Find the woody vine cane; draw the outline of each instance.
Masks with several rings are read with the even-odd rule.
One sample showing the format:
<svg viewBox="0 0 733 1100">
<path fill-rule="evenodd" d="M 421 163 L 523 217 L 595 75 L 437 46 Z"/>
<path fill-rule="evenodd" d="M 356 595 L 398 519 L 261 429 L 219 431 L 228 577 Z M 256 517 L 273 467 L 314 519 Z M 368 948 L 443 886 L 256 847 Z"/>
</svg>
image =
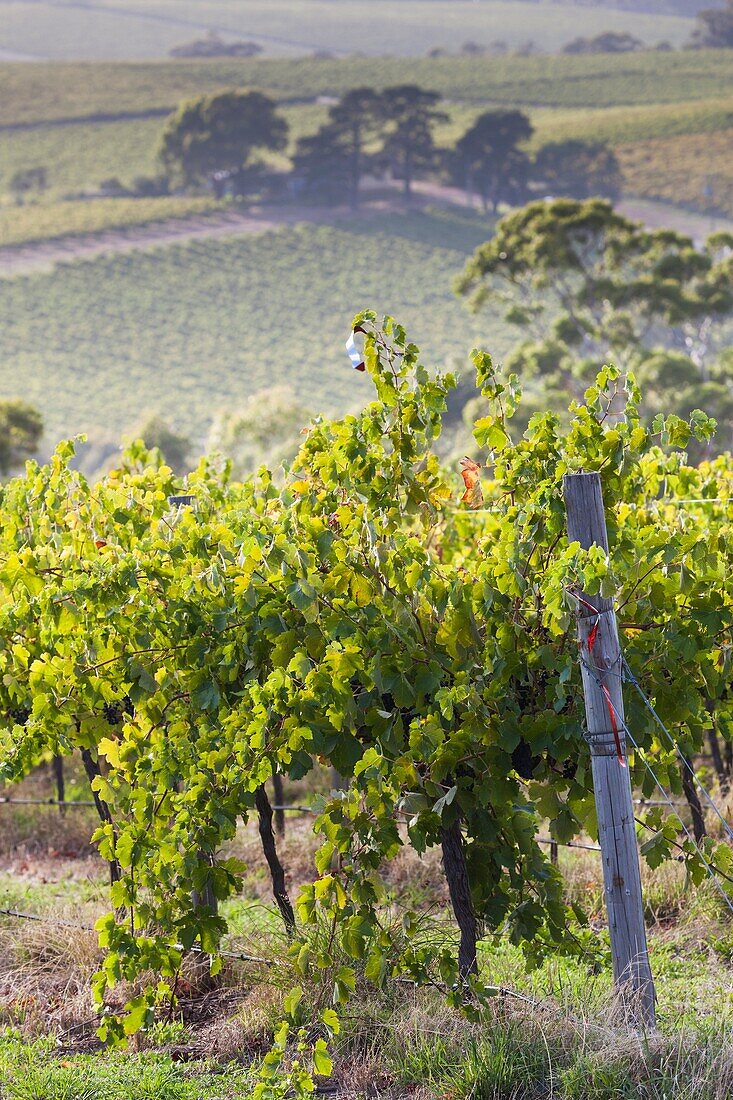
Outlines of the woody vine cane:
<svg viewBox="0 0 733 1100">
<path fill-rule="evenodd" d="M 612 600 L 598 595 L 576 593 L 579 649 L 585 702 L 587 735 L 590 748 L 599 837 L 602 854 L 605 900 L 609 926 L 614 979 L 632 1021 L 653 1028 L 655 1021 L 655 991 L 648 956 L 631 785 L 626 758 L 622 679 L 622 658 Z M 578 542 L 584 551 L 596 545 L 609 553 L 600 476 L 597 472 L 565 475 L 564 484 L 569 542 Z"/>
</svg>

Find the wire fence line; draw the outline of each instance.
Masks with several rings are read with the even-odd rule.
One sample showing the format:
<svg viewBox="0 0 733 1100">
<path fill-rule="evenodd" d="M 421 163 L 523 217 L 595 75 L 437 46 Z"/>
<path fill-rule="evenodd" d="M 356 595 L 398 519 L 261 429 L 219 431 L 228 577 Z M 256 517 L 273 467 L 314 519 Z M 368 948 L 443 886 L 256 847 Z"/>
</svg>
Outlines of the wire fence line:
<svg viewBox="0 0 733 1100">
<path fill-rule="evenodd" d="M 611 699 L 609 694 L 604 692 L 608 705 L 615 720 L 628 738 L 651 777 L 662 798 L 662 804 L 667 806 L 674 812 L 674 804 L 649 761 L 646 755 L 633 736 L 624 715 L 620 714 Z M 731 915 L 733 915 L 733 901 L 717 875 L 729 878 L 709 860 L 683 820 L 677 815 L 685 835 L 699 857 L 706 871 L 707 876 L 713 881 Z M 643 691 L 621 652 L 621 678 L 633 683 L 656 722 L 666 735 L 678 755 L 683 756 L 674 738 L 662 721 L 653 705 Z M 607 674 L 609 670 L 583 662 L 586 668 L 593 676 L 601 689 L 604 685 L 601 676 Z M 725 826 L 729 834 L 733 835 L 721 812 L 705 788 L 705 794 L 716 813 Z"/>
<path fill-rule="evenodd" d="M 733 830 L 716 804 L 705 786 L 699 778 L 686 755 L 681 751 L 674 737 L 657 712 L 651 701 L 642 688 L 624 656 L 622 658 L 622 664 L 624 679 L 634 687 L 660 729 L 661 729 L 680 760 L 683 766 L 691 776 L 694 783 L 698 786 L 706 801 L 721 823 L 729 839 L 733 839 Z"/>
<path fill-rule="evenodd" d="M 44 806 L 64 808 L 93 808 L 97 805 L 92 800 L 60 800 L 52 798 L 42 799 L 4 797 L 0 796 L 0 806 L 24 805 L 29 806 Z M 272 804 L 272 810 L 278 812 L 290 812 L 316 815 L 319 811 L 310 806 L 290 804 L 284 805 Z M 635 798 L 634 803 L 641 805 L 668 805 L 666 801 L 642 798 Z M 683 800 L 673 800 L 674 805 L 684 806 L 688 804 Z"/>
<path fill-rule="evenodd" d="M 709 505 L 718 504 L 726 506 L 733 505 L 733 498 L 655 498 L 641 503 L 618 502 L 617 508 L 622 506 L 639 510 L 649 509 L 656 506 L 662 506 L 679 507 L 687 505 Z M 514 505 L 508 504 L 504 506 L 497 504 L 473 509 L 456 507 L 448 510 L 448 514 L 471 517 L 489 514 L 502 514 Z"/>
<path fill-rule="evenodd" d="M 0 908 L 0 915 L 17 920 L 34 922 L 75 931 L 96 933 L 97 929 L 93 926 L 79 922 L 70 921 L 50 915 L 34 914 L 10 908 Z M 278 960 L 237 952 L 233 952 L 222 949 L 215 953 L 220 956 L 246 962 L 257 963 L 269 966 L 278 966 Z M 187 950 L 194 954 L 208 954 L 202 948 L 195 946 L 185 950 L 181 944 L 175 944 L 174 947 L 182 951 Z"/>
<path fill-rule="evenodd" d="M 0 797 L 0 806 L 9 805 L 46 806 L 64 808 L 70 807 L 71 808 L 92 808 L 96 805 L 94 801 L 76 800 L 60 800 L 52 798 L 43 799 Z"/>
<path fill-rule="evenodd" d="M 4 916 L 14 919 L 43 923 L 78 931 L 93 932 L 97 931 L 92 926 L 58 919 L 48 915 L 31 914 L 12 909 L 0 908 L 0 917 Z M 274 969 L 282 965 L 283 958 L 271 958 L 223 949 L 218 949 L 214 956 L 236 961 L 260 965 Z M 493 993 L 516 1000 L 537 1009 L 552 1008 L 551 1002 L 530 997 L 502 985 L 491 985 L 487 987 Z M 203 956 L 208 958 L 212 955 L 196 945 L 186 950 L 180 943 L 172 945 L 184 953 Z M 415 987 L 419 985 L 413 978 L 394 976 L 387 979 L 395 984 L 408 985 Z M 429 982 L 434 988 L 438 983 Z"/>
<path fill-rule="evenodd" d="M 62 801 L 51 799 L 22 799 L 0 798 L 0 806 L 29 805 L 60 807 L 81 807 L 86 808 L 95 806 L 95 802 L 79 801 Z M 569 841 L 565 842 L 549 837 L 537 837 L 537 843 L 551 845 L 557 845 L 568 848 L 580 849 L 601 852 L 600 846 L 576 841 Z M 271 806 L 274 812 L 289 812 L 316 815 L 319 811 L 313 807 L 297 805 L 280 805 L 276 804 Z M 644 804 L 652 804 L 647 800 L 636 800 Z M 4 910 L 0 909 L 0 914 L 4 913 Z"/>
</svg>

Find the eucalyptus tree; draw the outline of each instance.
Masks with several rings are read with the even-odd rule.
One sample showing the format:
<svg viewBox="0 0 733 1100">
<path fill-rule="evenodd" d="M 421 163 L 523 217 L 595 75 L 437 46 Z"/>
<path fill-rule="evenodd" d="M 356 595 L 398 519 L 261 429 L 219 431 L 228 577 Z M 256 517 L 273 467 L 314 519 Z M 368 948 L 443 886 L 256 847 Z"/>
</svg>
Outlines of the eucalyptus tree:
<svg viewBox="0 0 733 1100">
<path fill-rule="evenodd" d="M 458 293 L 469 297 L 472 308 L 499 310 L 518 335 L 506 364 L 526 379 L 539 378 L 550 387 L 579 396 L 603 364 L 612 363 L 635 374 L 649 389 L 647 406 L 662 402 L 666 410 L 684 414 L 701 405 L 720 421 L 716 445 L 729 446 L 733 429 L 733 378 L 724 352 L 726 327 L 733 319 L 733 236 L 716 233 L 698 248 L 689 237 L 669 230 L 650 230 L 618 213 L 609 202 L 595 199 L 584 201 L 561 200 L 534 202 L 502 219 L 493 237 L 476 251 L 456 284 Z"/>
</svg>

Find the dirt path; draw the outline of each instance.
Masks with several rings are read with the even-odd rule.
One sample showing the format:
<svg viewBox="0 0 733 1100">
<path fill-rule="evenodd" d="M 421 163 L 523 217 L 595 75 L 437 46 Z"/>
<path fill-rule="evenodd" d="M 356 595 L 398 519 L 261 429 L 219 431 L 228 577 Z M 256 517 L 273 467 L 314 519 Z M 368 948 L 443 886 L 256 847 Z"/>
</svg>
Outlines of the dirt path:
<svg viewBox="0 0 733 1100">
<path fill-rule="evenodd" d="M 623 216 L 645 223 L 650 229 L 667 228 L 692 237 L 696 244 L 701 244 L 709 234 L 719 231 L 733 232 L 733 220 L 722 217 L 713 217 L 660 201 L 638 198 L 627 198 L 616 204 L 616 208 Z M 480 205 L 477 200 L 470 201 L 462 189 L 441 186 L 419 180 L 414 186 L 416 191 L 425 198 L 433 198 L 435 201 L 479 209 Z"/>
<path fill-rule="evenodd" d="M 49 270 L 59 263 L 88 259 L 104 254 L 115 254 L 152 249 L 199 239 L 258 234 L 304 220 L 301 213 L 282 209 L 275 218 L 255 212 L 245 214 L 228 212 L 217 215 L 172 219 L 123 230 L 110 230 L 100 233 L 65 237 L 4 248 L 0 248 L 0 276 L 11 276 Z"/>
<path fill-rule="evenodd" d="M 306 221 L 321 224 L 331 224 L 349 216 L 348 210 L 298 206 L 256 208 L 247 213 L 228 211 L 213 215 L 173 219 L 132 228 L 56 239 L 0 248 L 0 278 L 50 270 L 57 264 L 109 254 L 118 254 L 151 249 L 202 239 L 243 236 L 262 233 Z M 618 204 L 618 210 L 626 216 L 644 222 L 652 228 L 666 227 L 689 235 L 699 244 L 713 230 L 733 231 L 733 220 L 713 218 L 665 203 L 639 199 L 628 199 Z M 412 208 L 434 204 L 475 207 L 462 190 L 419 181 L 415 186 L 416 198 Z M 398 191 L 393 198 L 370 204 L 363 212 L 379 213 L 405 210 Z"/>
<path fill-rule="evenodd" d="M 652 200 L 630 198 L 618 204 L 618 208 L 622 214 L 637 221 L 641 221 L 651 228 L 669 228 L 692 237 L 697 244 L 701 244 L 711 233 L 720 231 L 733 232 L 733 220 L 727 218 L 702 214 L 666 203 Z"/>
</svg>

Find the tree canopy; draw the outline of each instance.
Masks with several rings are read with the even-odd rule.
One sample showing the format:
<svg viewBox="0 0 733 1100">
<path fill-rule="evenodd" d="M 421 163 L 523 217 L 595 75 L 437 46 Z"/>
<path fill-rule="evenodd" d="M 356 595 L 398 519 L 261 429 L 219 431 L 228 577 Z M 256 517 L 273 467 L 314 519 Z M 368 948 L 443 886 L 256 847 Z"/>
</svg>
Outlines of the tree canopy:
<svg viewBox="0 0 733 1100">
<path fill-rule="evenodd" d="M 663 387 L 666 407 L 685 411 L 693 402 L 721 420 L 717 445 L 729 446 L 733 425 L 730 415 L 731 373 L 720 366 L 721 322 L 733 318 L 733 237 L 716 234 L 700 249 L 688 237 L 666 230 L 650 231 L 616 213 L 611 204 L 603 200 L 534 202 L 500 221 L 495 236 L 473 255 L 457 285 L 458 293 L 471 296 L 473 307 L 502 306 L 505 319 L 521 332 L 508 363 L 526 378 L 534 376 L 579 395 L 601 365 L 611 362 L 648 378 L 653 387 Z M 700 383 L 705 383 L 706 404 L 700 395 Z"/>
<path fill-rule="evenodd" d="M 511 109 L 499 109 L 483 112 L 456 144 L 455 167 L 458 178 L 469 190 L 476 188 L 487 211 L 490 205 L 495 213 L 500 201 L 515 203 L 524 201 L 530 166 L 529 156 L 520 147 L 533 134 L 533 127 L 528 117 L 522 111 Z"/>
<path fill-rule="evenodd" d="M 302 443 L 304 430 L 313 414 L 299 402 L 292 391 L 282 386 L 274 386 L 254 393 L 241 407 L 221 411 L 213 422 L 207 441 L 207 452 L 223 454 L 231 464 L 232 476 L 241 479 L 254 474 L 260 465 L 266 464 L 276 477 L 281 474 L 283 463 L 292 461 Z"/>
<path fill-rule="evenodd" d="M 373 88 L 359 87 L 346 92 L 337 103 L 329 108 L 329 121 L 314 134 L 299 141 L 295 158 L 295 165 L 310 186 L 323 186 L 333 194 L 345 187 L 350 205 L 355 209 L 359 204 L 361 180 L 365 170 L 367 146 L 380 138 L 383 126 L 382 97 Z"/>
<path fill-rule="evenodd" d="M 43 165 L 30 168 L 20 169 L 15 172 L 10 180 L 10 189 L 18 203 L 22 203 L 24 199 L 34 193 L 40 194 L 45 191 L 48 185 L 48 171 Z"/>
<path fill-rule="evenodd" d="M 634 36 L 626 32 L 616 32 L 608 31 L 591 38 L 585 37 L 578 37 L 567 43 L 563 48 L 563 52 L 569 54 L 620 53 L 634 52 L 644 48 L 644 43 Z"/>
<path fill-rule="evenodd" d="M 232 179 L 241 186 L 247 169 L 251 167 L 254 154 L 260 149 L 283 150 L 287 141 L 288 123 L 278 114 L 275 102 L 261 92 L 246 90 L 221 91 L 184 102 L 169 118 L 164 129 L 159 150 L 160 158 L 169 177 L 180 179 L 187 184 L 211 183 L 217 190 L 221 190 L 223 181 Z"/>
<path fill-rule="evenodd" d="M 733 48 L 733 0 L 728 0 L 723 8 L 712 8 L 701 11 L 697 14 L 697 24 L 691 39 L 691 44 L 696 47 Z"/>
<path fill-rule="evenodd" d="M 23 460 L 36 452 L 43 430 L 43 423 L 40 413 L 31 405 L 19 400 L 1 400 L 0 405 L 0 474 L 6 474 L 20 464 Z"/>
<path fill-rule="evenodd" d="M 188 472 L 188 461 L 192 448 L 191 440 L 176 430 L 159 415 L 152 415 L 145 420 L 136 434 L 148 450 L 158 450 L 163 460 L 179 475 Z"/>
<path fill-rule="evenodd" d="M 582 199 L 594 196 L 617 199 L 622 191 L 621 169 L 615 152 L 603 142 L 589 142 L 573 139 L 564 141 L 548 143 L 541 147 L 536 156 L 532 169 L 533 180 L 548 193 Z"/>
<path fill-rule="evenodd" d="M 407 84 L 387 88 L 382 92 L 383 115 L 386 126 L 382 152 L 398 177 L 402 179 L 405 195 L 410 196 L 415 169 L 434 166 L 438 152 L 434 139 L 434 128 L 437 123 L 447 121 L 449 116 L 435 107 L 441 98 L 439 93 L 426 90 L 414 84 Z"/>
</svg>

